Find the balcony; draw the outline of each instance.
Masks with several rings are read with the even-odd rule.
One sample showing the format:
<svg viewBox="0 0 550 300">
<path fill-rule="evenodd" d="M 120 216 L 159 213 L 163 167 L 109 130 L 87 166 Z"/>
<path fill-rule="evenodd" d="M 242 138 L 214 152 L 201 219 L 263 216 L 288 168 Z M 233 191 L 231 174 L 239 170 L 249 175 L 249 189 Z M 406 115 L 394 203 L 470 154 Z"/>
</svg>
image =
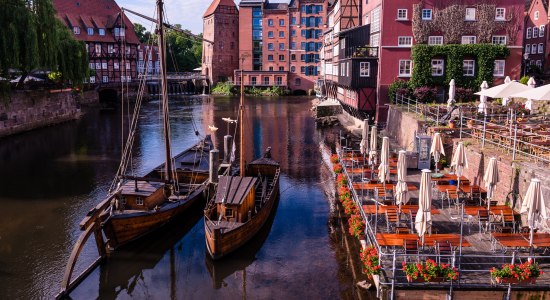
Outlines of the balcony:
<svg viewBox="0 0 550 300">
<path fill-rule="evenodd" d="M 342 58 L 377 58 L 378 56 L 378 47 L 362 46 L 349 46 L 351 47 L 346 47 L 344 55 L 346 55 Z"/>
</svg>

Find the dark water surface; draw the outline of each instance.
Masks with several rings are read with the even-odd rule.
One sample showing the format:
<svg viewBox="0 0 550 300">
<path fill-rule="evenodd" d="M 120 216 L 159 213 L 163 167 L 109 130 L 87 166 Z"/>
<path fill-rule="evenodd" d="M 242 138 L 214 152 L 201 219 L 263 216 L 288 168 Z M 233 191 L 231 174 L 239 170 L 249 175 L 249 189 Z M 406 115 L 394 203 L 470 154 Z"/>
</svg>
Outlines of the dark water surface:
<svg viewBox="0 0 550 300">
<path fill-rule="evenodd" d="M 246 112 L 248 145 L 245 152 L 249 161 L 271 145 L 273 157 L 281 162 L 282 172 L 278 209 L 271 223 L 243 249 L 219 262 L 212 262 L 206 254 L 201 206 L 165 230 L 119 253 L 95 270 L 70 296 L 75 299 L 113 299 L 117 298 L 154 299 L 324 299 L 353 298 L 352 283 L 346 277 L 346 267 L 337 258 L 337 243 L 331 238 L 329 222 L 331 207 L 322 187 L 329 184 L 324 175 L 319 143 L 325 136 L 316 129 L 310 110 L 310 98 L 252 98 L 247 100 Z M 66 261 L 80 233 L 78 224 L 88 210 L 100 201 L 107 191 L 119 164 L 121 149 L 121 117 L 116 113 L 101 113 L 91 109 L 81 120 L 0 140 L 0 286 L 1 299 L 51 298 L 58 292 Z M 238 98 L 191 98 L 171 100 L 173 147 L 174 154 L 197 142 L 193 132 L 208 133 L 207 126 L 213 124 L 219 128 L 214 140 L 222 150 L 222 136 L 228 133 L 222 117 L 236 117 Z M 136 174 L 141 174 L 161 163 L 164 156 L 158 100 L 144 104 L 133 154 L 133 164 Z M 92 239 L 85 247 L 75 274 L 96 258 L 95 246 Z"/>
</svg>

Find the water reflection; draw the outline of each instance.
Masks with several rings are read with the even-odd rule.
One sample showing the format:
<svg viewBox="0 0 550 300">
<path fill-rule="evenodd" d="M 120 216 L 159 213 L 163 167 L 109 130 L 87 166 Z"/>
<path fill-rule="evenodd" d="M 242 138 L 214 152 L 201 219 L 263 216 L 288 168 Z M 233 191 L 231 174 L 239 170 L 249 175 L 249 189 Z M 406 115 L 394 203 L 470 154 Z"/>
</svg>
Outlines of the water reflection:
<svg viewBox="0 0 550 300">
<path fill-rule="evenodd" d="M 202 220 L 187 219 L 134 249 L 119 253 L 106 264 L 95 270 L 71 295 L 74 299 L 107 298 L 203 299 L 208 298 L 234 299 L 239 298 L 350 298 L 351 286 L 336 279 L 347 266 L 336 258 L 328 230 L 330 207 L 322 187 L 328 181 L 320 175 L 321 165 L 318 142 L 324 137 L 315 128 L 315 123 L 310 113 L 310 100 L 303 98 L 249 98 L 247 102 L 245 117 L 248 125 L 246 132 L 249 144 L 245 151 L 247 162 L 271 145 L 273 157 L 281 162 L 282 171 L 279 206 L 271 228 L 266 229 L 267 238 L 262 237 L 225 263 L 209 265 L 205 259 L 206 253 Z M 116 115 L 90 111 L 82 120 L 3 140 L 0 144 L 0 221 L 0 290 L 6 298 L 50 298 L 58 292 L 66 261 L 79 234 L 78 223 L 106 192 L 118 166 L 121 147 L 121 124 L 126 119 Z M 238 98 L 207 98 L 197 99 L 173 99 L 171 113 L 174 154 L 197 142 L 195 131 L 205 135 L 209 124 L 218 127 L 214 141 L 220 150 L 227 130 L 223 117 L 237 118 Z M 142 174 L 163 161 L 162 130 L 157 100 L 145 103 L 133 154 L 133 167 L 136 174 Z M 93 244 L 87 244 L 76 274 L 95 259 L 96 251 Z"/>
</svg>

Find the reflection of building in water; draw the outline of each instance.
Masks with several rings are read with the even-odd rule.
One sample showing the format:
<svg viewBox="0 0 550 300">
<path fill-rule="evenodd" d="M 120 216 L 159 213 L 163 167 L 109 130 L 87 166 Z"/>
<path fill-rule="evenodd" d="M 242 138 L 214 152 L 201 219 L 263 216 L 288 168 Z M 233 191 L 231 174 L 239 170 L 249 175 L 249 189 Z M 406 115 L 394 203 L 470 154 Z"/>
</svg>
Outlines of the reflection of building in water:
<svg viewBox="0 0 550 300">
<path fill-rule="evenodd" d="M 276 104 L 266 98 L 247 98 L 245 100 L 245 135 L 246 139 L 245 154 L 246 161 L 249 162 L 262 155 L 267 147 L 272 147 L 272 157 L 280 162 L 283 172 L 293 177 L 310 177 L 312 172 L 318 172 L 296 160 L 300 157 L 310 157 L 318 155 L 318 144 L 316 144 L 316 129 L 309 110 L 309 101 L 281 100 L 277 100 Z M 239 103 L 238 98 L 219 98 L 211 101 L 204 101 L 202 124 L 204 132 L 208 132 L 208 126 L 212 124 L 218 128 L 214 142 L 218 149 L 223 152 L 223 136 L 227 134 L 227 124 L 221 118 L 229 118 L 236 119 L 237 117 Z M 217 110 L 214 110 L 213 101 L 216 101 Z M 230 128 L 231 136 L 234 131 L 233 124 Z M 224 157 L 222 152 L 219 157 Z M 237 136 L 237 147 L 239 141 Z"/>
</svg>

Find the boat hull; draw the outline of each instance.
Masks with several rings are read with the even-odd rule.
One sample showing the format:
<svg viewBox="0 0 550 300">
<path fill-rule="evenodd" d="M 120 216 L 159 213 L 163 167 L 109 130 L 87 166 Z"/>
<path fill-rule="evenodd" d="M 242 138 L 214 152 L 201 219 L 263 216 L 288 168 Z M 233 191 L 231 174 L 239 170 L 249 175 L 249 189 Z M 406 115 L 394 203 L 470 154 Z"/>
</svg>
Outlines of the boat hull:
<svg viewBox="0 0 550 300">
<path fill-rule="evenodd" d="M 200 186 L 191 193 L 187 198 L 168 204 L 164 207 L 158 210 L 146 211 L 139 211 L 128 213 L 111 214 L 102 224 L 102 229 L 107 239 L 107 243 L 110 250 L 114 250 L 132 241 L 136 240 L 161 227 L 184 213 L 197 202 L 204 201 L 203 193 L 206 186 Z"/>
<path fill-rule="evenodd" d="M 219 259 L 236 250 L 245 244 L 256 235 L 265 224 L 272 212 L 274 204 L 279 196 L 279 177 L 278 175 L 274 178 L 272 190 L 270 197 L 266 200 L 265 204 L 256 215 L 246 222 L 236 227 L 221 232 L 212 221 L 205 221 L 205 237 L 207 249 L 211 257 L 215 260 Z"/>
</svg>

